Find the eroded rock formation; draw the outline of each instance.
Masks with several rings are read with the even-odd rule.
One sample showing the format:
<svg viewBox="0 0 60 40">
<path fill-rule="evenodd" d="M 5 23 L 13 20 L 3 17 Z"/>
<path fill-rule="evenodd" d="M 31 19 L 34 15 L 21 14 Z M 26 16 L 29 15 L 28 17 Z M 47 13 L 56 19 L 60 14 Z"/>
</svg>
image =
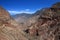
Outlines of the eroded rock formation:
<svg viewBox="0 0 60 40">
<path fill-rule="evenodd" d="M 36 40 L 60 40 L 60 8 L 59 7 L 57 7 L 56 8 L 54 7 L 53 8 L 51 7 L 51 8 L 47 8 L 47 9 L 45 9 L 45 11 L 42 13 L 42 15 L 38 18 L 38 21 L 35 23 L 31 25 L 31 27 L 28 28 L 29 29 L 29 35 L 36 37 L 35 36 L 38 36 L 39 38 L 36 39 Z M 56 5 L 57 6 L 57 5 Z M 40 39 L 39 38 L 40 38 Z M 34 40 L 35 40 L 35 39 Z"/>
</svg>

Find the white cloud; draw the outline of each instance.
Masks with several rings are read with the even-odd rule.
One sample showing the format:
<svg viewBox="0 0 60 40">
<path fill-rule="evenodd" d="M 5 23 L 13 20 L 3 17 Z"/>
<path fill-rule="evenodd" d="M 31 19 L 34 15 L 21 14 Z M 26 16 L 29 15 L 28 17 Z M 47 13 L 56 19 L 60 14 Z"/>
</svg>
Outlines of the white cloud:
<svg viewBox="0 0 60 40">
<path fill-rule="evenodd" d="M 8 10 L 10 14 L 14 14 L 25 13 L 30 13 L 30 14 L 34 13 L 34 11 L 32 12 L 30 9 L 26 9 L 24 10 L 17 11 L 13 10 Z"/>
<path fill-rule="evenodd" d="M 26 11 L 30 11 L 30 9 L 25 9 Z"/>
</svg>

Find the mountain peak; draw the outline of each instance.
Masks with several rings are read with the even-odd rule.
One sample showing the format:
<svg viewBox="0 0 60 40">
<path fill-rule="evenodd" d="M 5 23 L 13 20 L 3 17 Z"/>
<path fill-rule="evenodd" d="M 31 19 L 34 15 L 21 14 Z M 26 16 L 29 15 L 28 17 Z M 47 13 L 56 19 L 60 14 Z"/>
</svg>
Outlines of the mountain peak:
<svg viewBox="0 0 60 40">
<path fill-rule="evenodd" d="M 58 3 L 53 4 L 52 8 L 60 8 L 60 2 L 56 2 Z"/>
<path fill-rule="evenodd" d="M 9 12 L 7 12 L 1 5 L 0 7 L 0 17 L 6 18 L 10 18 L 10 16 Z"/>
</svg>

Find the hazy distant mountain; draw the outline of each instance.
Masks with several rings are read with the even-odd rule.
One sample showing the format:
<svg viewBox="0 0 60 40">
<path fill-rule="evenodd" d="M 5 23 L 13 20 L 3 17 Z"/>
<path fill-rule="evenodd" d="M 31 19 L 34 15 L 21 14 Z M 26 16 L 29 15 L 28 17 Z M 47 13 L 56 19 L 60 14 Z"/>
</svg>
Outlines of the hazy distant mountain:
<svg viewBox="0 0 60 40">
<path fill-rule="evenodd" d="M 32 17 L 32 14 L 22 13 L 14 15 L 11 16 L 15 18 L 22 16 L 29 18 L 31 15 Z"/>
<path fill-rule="evenodd" d="M 12 16 L 16 21 L 17 22 L 21 24 L 24 24 L 22 25 L 26 27 L 29 26 L 37 21 L 40 16 L 41 16 L 45 9 L 46 9 L 48 8 L 44 8 L 40 10 L 37 10 L 35 13 L 31 14 L 24 13 L 13 15 Z M 28 25 L 27 26 L 27 24 L 28 24 Z"/>
<path fill-rule="evenodd" d="M 32 15 L 33 14 L 22 13 L 20 14 L 12 15 L 12 16 L 17 22 L 21 23 L 25 23 Z"/>
</svg>

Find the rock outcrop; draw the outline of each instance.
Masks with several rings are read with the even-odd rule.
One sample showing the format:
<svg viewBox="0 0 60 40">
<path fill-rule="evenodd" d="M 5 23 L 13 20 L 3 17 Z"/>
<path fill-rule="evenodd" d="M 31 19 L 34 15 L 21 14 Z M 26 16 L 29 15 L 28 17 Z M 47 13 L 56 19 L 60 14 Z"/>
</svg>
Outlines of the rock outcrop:
<svg viewBox="0 0 60 40">
<path fill-rule="evenodd" d="M 4 8 L 0 6 L 0 18 L 7 18 L 5 19 L 11 18 L 9 12 L 4 9 Z"/>
<path fill-rule="evenodd" d="M 29 35 L 34 37 L 34 38 L 31 39 L 35 40 L 60 40 L 60 8 L 58 7 L 55 8 L 54 6 L 53 8 L 54 4 L 52 7 L 48 8 L 45 9 L 40 16 L 36 22 L 31 25 L 28 29 L 29 29 L 28 32 Z M 55 7 L 56 6 L 59 4 L 60 5 L 58 2 L 57 5 L 55 3 Z M 36 39 L 35 38 L 35 36 L 37 36 Z"/>
<path fill-rule="evenodd" d="M 7 12 L 4 8 L 0 7 L 0 40 L 26 40 L 28 39 L 24 37 L 22 32 L 19 28 L 19 24 L 13 19 L 11 17 L 9 13 L 10 12 Z"/>
</svg>

